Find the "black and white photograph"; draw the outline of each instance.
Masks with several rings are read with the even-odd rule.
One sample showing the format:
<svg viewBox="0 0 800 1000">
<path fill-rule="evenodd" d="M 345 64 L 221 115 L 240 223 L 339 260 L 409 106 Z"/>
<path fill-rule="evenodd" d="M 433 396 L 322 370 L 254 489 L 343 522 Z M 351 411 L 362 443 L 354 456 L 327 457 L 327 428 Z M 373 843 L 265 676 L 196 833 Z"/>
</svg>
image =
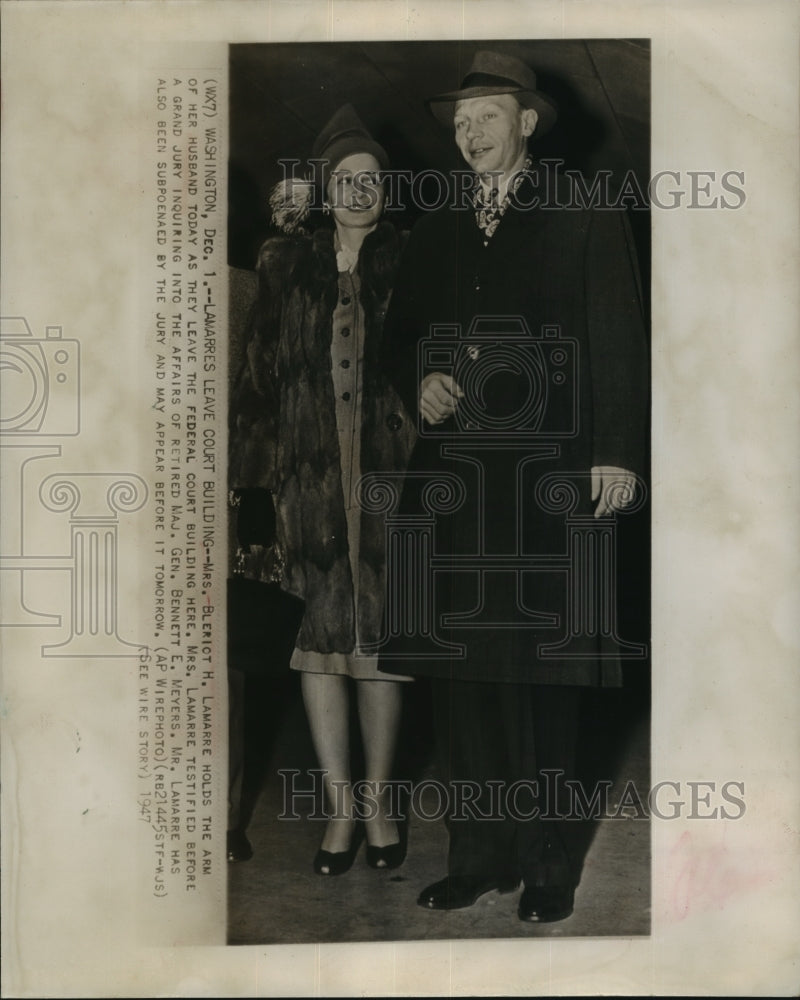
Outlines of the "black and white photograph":
<svg viewBox="0 0 800 1000">
<path fill-rule="evenodd" d="M 0 692 L 2 996 L 797 996 L 800 885 L 798 421 L 800 9 L 790 0 L 385 0 L 0 0 L 3 111 L 0 127 Z"/>
<path fill-rule="evenodd" d="M 232 336 L 229 475 L 236 542 L 228 616 L 231 764 L 229 939 L 231 943 L 649 933 L 649 537 L 647 511 L 649 400 L 649 44 L 637 40 L 231 46 L 228 252 Z"/>
</svg>

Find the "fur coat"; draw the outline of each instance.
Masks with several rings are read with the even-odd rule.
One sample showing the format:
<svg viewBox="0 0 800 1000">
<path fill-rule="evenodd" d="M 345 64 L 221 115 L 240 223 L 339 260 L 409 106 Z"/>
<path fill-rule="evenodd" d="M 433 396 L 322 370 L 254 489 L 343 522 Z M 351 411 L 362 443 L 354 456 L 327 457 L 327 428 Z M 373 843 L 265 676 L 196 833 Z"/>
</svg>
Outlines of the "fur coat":
<svg viewBox="0 0 800 1000">
<path fill-rule="evenodd" d="M 249 323 L 245 359 L 232 393 L 229 464 L 230 486 L 270 489 L 275 503 L 277 546 L 282 558 L 282 588 L 306 600 L 306 611 L 297 642 L 299 648 L 321 652 L 352 652 L 355 644 L 355 614 L 331 365 L 332 315 L 340 293 L 332 230 L 319 230 L 309 235 L 284 235 L 269 239 L 261 248 L 258 264 L 258 292 Z M 382 328 L 401 250 L 399 235 L 391 224 L 382 221 L 365 239 L 359 256 L 360 298 L 364 319 L 364 371 L 360 460 L 362 472 L 403 472 L 413 446 L 416 426 L 380 368 Z M 384 516 L 362 511 L 359 559 L 360 588 L 358 625 L 361 642 L 374 642 L 380 637 L 385 577 Z"/>
</svg>

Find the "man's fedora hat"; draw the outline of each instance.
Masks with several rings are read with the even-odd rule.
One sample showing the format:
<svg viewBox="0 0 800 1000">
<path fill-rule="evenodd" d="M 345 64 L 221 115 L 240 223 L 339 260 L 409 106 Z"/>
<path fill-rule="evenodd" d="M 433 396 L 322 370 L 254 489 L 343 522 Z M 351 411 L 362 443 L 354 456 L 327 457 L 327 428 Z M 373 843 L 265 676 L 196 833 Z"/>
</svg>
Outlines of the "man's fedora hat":
<svg viewBox="0 0 800 1000">
<path fill-rule="evenodd" d="M 371 135 L 351 104 L 346 104 L 338 109 L 314 141 L 311 154 L 315 160 L 324 161 L 321 172 L 317 172 L 317 179 L 323 188 L 326 186 L 331 174 L 342 160 L 354 153 L 368 153 L 373 155 L 382 169 L 387 169 L 389 165 L 388 157 L 384 149 Z"/>
<path fill-rule="evenodd" d="M 557 110 L 555 104 L 537 89 L 536 74 L 522 61 L 512 56 L 484 50 L 477 52 L 459 90 L 434 96 L 426 101 L 429 111 L 444 125 L 452 127 L 456 102 L 472 98 L 506 94 L 512 94 L 524 108 L 534 108 L 539 117 L 534 134 L 537 138 L 553 127 L 557 119 Z"/>
</svg>

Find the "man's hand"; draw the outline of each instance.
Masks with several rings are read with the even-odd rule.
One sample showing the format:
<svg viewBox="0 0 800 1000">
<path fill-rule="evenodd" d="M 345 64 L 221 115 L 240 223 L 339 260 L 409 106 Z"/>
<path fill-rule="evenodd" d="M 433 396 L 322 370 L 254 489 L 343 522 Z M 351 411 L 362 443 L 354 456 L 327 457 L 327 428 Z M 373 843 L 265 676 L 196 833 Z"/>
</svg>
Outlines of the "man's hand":
<svg viewBox="0 0 800 1000">
<path fill-rule="evenodd" d="M 591 497 L 593 501 L 599 500 L 593 515 L 598 518 L 624 509 L 634 500 L 636 493 L 636 477 L 634 473 L 619 467 L 609 466 L 596 466 L 591 469 Z"/>
<path fill-rule="evenodd" d="M 420 413 L 428 424 L 435 425 L 440 423 L 454 414 L 458 406 L 459 401 L 464 394 L 453 378 L 446 374 L 436 372 L 430 374 L 423 379 L 420 388 Z"/>
</svg>

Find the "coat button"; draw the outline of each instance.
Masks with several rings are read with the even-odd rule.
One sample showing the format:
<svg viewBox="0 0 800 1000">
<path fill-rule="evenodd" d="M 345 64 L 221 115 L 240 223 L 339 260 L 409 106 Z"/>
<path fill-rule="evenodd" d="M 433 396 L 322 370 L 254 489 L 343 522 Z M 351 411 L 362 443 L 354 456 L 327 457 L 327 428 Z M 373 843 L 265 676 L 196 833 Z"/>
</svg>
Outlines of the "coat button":
<svg viewBox="0 0 800 1000">
<path fill-rule="evenodd" d="M 395 432 L 399 430 L 403 423 L 403 419 L 399 413 L 393 412 L 387 416 L 386 421 L 387 426 L 390 431 Z"/>
<path fill-rule="evenodd" d="M 345 392 L 343 393 L 341 398 L 346 402 L 350 401 L 351 396 L 350 392 Z"/>
<path fill-rule="evenodd" d="M 350 304 L 351 299 L 349 295 L 343 295 L 341 299 L 341 303 L 346 306 Z"/>
<path fill-rule="evenodd" d="M 350 361 L 347 359 L 343 359 L 340 363 L 341 367 L 344 369 L 348 369 L 350 366 Z"/>
<path fill-rule="evenodd" d="M 341 330 L 341 336 L 346 337 L 350 336 L 350 328 L 348 327 L 343 327 Z"/>
</svg>

